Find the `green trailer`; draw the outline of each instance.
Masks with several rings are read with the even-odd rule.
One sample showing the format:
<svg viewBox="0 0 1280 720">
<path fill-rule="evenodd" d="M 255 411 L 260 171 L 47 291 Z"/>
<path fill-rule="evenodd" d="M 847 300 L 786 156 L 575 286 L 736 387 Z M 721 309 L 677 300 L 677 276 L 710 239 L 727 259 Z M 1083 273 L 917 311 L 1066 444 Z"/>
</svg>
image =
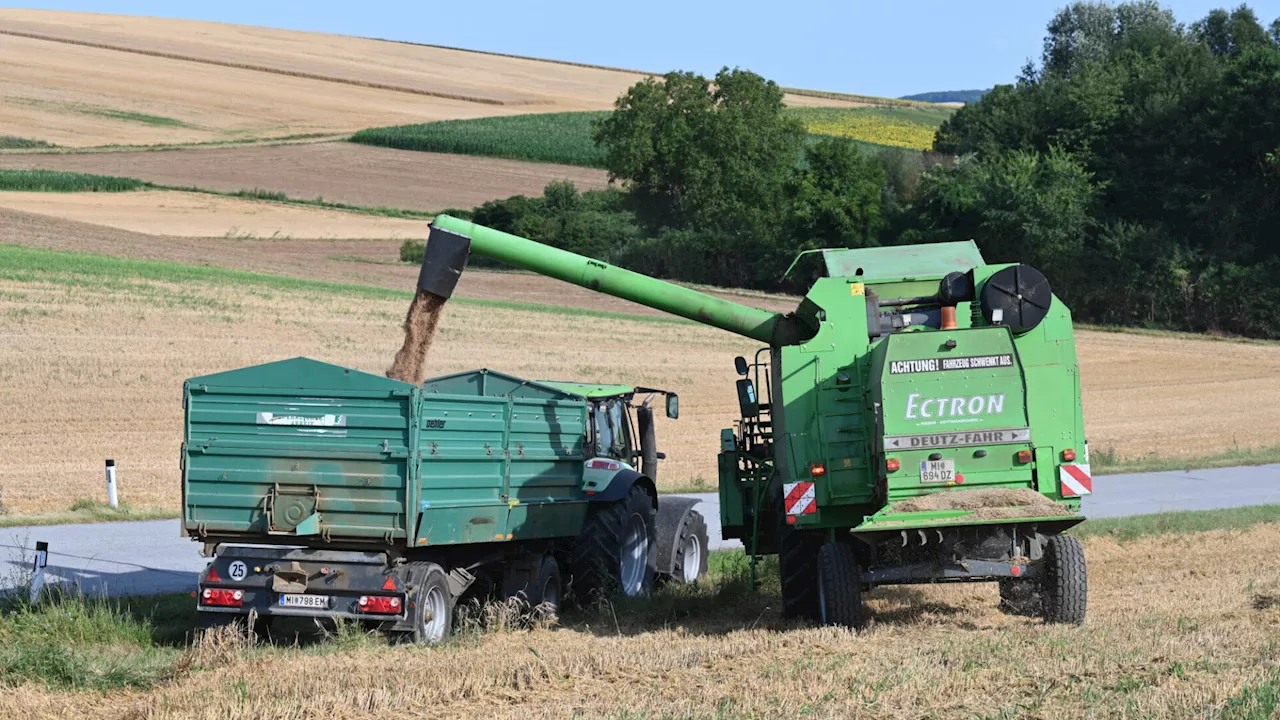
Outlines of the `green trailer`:
<svg viewBox="0 0 1280 720">
<path fill-rule="evenodd" d="M 764 344 L 752 360 L 736 360 L 740 421 L 721 435 L 719 482 L 722 535 L 741 539 L 752 558 L 778 554 L 785 614 L 856 627 L 864 622 L 861 592 L 878 585 L 932 582 L 998 581 L 1003 609 L 1056 622 L 1083 623 L 1086 605 L 1086 568 L 1079 542 L 1064 532 L 1081 521 L 1080 498 L 1092 492 L 1071 316 L 1039 271 L 1020 264 L 987 264 L 973 242 L 820 251 L 826 270 L 791 314 L 752 308 L 444 215 L 433 221 L 418 287 L 448 298 L 472 252 L 749 337 Z"/>
<path fill-rule="evenodd" d="M 609 395 L 591 395 L 585 387 L 529 381 L 486 369 L 428 379 L 421 387 L 305 358 L 297 358 L 189 379 L 184 388 L 185 423 L 182 462 L 184 528 L 214 558 L 201 576 L 199 609 L 206 625 L 255 617 L 261 629 L 280 616 L 342 618 L 369 621 L 428 643 L 448 636 L 453 607 L 464 595 L 524 597 L 531 606 L 555 610 L 567 585 L 585 600 L 601 593 L 643 594 L 664 577 L 693 582 L 705 569 L 705 554 L 689 558 L 681 537 L 703 527 L 700 548 L 705 547 L 705 523 L 688 502 L 659 502 L 653 479 L 634 467 L 635 458 L 656 452 L 651 431 L 642 443 L 602 441 L 599 433 L 627 428 L 614 424 L 614 417 L 631 417 L 636 388 L 611 387 Z M 652 428 L 652 412 L 647 401 L 638 407 Z M 669 416 L 677 414 L 675 395 L 668 395 Z"/>
</svg>

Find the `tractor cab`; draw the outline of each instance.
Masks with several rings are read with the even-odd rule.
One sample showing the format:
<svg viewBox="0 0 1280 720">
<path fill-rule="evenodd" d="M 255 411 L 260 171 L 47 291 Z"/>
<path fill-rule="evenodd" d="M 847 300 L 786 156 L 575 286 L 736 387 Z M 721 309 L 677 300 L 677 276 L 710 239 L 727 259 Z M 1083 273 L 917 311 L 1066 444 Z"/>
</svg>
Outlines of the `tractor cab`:
<svg viewBox="0 0 1280 720">
<path fill-rule="evenodd" d="M 587 446 L 595 457 L 615 459 L 639 469 L 648 477 L 656 482 L 657 462 L 665 458 L 665 454 L 657 450 L 653 419 L 652 401 L 660 395 L 665 397 L 665 415 L 672 420 L 679 417 L 678 395 L 670 391 L 625 385 L 592 384 L 552 381 L 539 382 L 587 399 L 589 414 Z"/>
</svg>

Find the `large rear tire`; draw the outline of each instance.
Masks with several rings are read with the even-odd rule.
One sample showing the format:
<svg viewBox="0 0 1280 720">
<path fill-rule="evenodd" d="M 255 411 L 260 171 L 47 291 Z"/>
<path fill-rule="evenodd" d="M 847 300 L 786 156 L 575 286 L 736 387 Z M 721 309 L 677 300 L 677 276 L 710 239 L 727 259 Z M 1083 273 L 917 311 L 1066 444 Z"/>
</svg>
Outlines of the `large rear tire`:
<svg viewBox="0 0 1280 720">
<path fill-rule="evenodd" d="M 816 588 L 818 599 L 818 619 L 821 624 L 860 629 L 865 623 L 861 592 L 860 571 L 854 550 L 851 546 L 843 543 L 830 542 L 822 545 L 818 554 Z"/>
<path fill-rule="evenodd" d="M 817 566 L 818 554 L 822 544 L 822 536 L 816 533 L 797 530 L 787 523 L 781 497 L 778 504 L 779 542 L 778 550 L 780 579 L 784 618 L 819 620 L 819 611 L 817 589 Z"/>
<path fill-rule="evenodd" d="M 1056 535 L 1048 538 L 1045 549 L 1041 587 L 1041 615 L 1046 622 L 1079 625 L 1084 623 L 1087 606 L 1087 567 L 1083 550 L 1077 538 L 1067 535 Z"/>
<path fill-rule="evenodd" d="M 641 487 L 634 484 L 622 499 L 593 507 L 574 545 L 570 564 L 572 573 L 574 591 L 579 601 L 587 605 L 601 598 L 619 595 L 630 597 L 645 595 L 651 592 L 656 571 L 656 515 L 652 497 Z"/>
<path fill-rule="evenodd" d="M 413 594 L 413 606 L 410 611 L 412 626 L 411 637 L 416 644 L 433 645 L 446 641 L 452 633 L 453 598 L 446 573 L 439 564 L 428 562 L 413 563 L 409 573 L 416 585 Z"/>
</svg>

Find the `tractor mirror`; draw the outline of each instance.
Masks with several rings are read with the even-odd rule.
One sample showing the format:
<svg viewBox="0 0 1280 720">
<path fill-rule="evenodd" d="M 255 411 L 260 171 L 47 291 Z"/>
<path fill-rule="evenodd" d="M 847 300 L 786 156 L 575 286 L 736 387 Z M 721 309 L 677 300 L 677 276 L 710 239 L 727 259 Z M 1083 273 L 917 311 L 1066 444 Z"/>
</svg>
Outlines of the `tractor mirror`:
<svg viewBox="0 0 1280 720">
<path fill-rule="evenodd" d="M 759 416 L 759 405 L 758 400 L 753 382 L 749 379 L 744 378 L 736 381 L 741 416 L 744 418 L 754 418 Z"/>
<path fill-rule="evenodd" d="M 744 376 L 748 375 L 749 367 L 745 358 L 741 356 L 737 356 L 734 361 L 735 369 L 740 376 Z"/>
<path fill-rule="evenodd" d="M 669 419 L 677 419 L 679 416 L 679 402 L 677 394 L 668 394 L 666 397 L 666 414 Z"/>
</svg>

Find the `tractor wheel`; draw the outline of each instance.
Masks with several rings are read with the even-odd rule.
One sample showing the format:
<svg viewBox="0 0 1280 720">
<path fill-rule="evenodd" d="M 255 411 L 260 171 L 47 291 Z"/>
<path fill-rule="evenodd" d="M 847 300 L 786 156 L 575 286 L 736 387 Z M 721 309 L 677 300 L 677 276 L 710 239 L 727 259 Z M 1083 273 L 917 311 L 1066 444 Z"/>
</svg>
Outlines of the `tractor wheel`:
<svg viewBox="0 0 1280 720">
<path fill-rule="evenodd" d="M 858 628 L 864 625 L 864 614 L 861 596 L 861 582 L 860 573 L 853 547 L 847 544 L 831 542 L 822 545 L 818 554 L 816 588 L 818 599 L 819 624 Z"/>
<path fill-rule="evenodd" d="M 675 547 L 670 578 L 678 583 L 694 585 L 705 574 L 707 566 L 708 538 L 707 523 L 700 513 L 690 510 L 682 527 L 678 541 Z"/>
<path fill-rule="evenodd" d="M 816 533 L 797 530 L 785 522 L 786 517 L 780 497 L 778 503 L 779 542 L 778 547 L 780 581 L 784 618 L 818 620 L 819 616 L 817 593 L 817 563 L 819 550 L 822 545 L 822 536 Z"/>
<path fill-rule="evenodd" d="M 1047 538 L 1044 557 L 1044 571 L 1040 586 L 1041 605 L 1040 613 L 1046 622 L 1082 625 L 1085 619 L 1087 602 L 1087 570 L 1085 556 L 1077 538 L 1067 535 L 1057 535 Z"/>
<path fill-rule="evenodd" d="M 537 616 L 554 616 L 559 613 L 562 595 L 562 578 L 559 566 L 554 557 L 549 554 L 543 556 L 534 587 L 530 592 L 528 600 L 532 612 Z"/>
<path fill-rule="evenodd" d="M 416 581 L 412 596 L 413 606 L 410 610 L 409 615 L 413 628 L 410 634 L 414 643 L 426 645 L 438 644 L 448 639 L 452 631 L 453 599 L 447 576 L 441 565 L 429 562 L 412 563 L 409 576 Z"/>
<path fill-rule="evenodd" d="M 1040 612 L 1040 597 L 1036 586 L 1033 581 L 1006 578 L 998 581 L 1000 602 L 998 606 L 1001 612 L 1014 616 L 1027 617 L 1039 616 Z"/>
<path fill-rule="evenodd" d="M 651 496 L 641 487 L 634 485 L 622 499 L 593 507 L 574 545 L 570 564 L 575 594 L 580 602 L 588 604 L 601 598 L 620 594 L 629 597 L 645 595 L 652 590 L 656 568 L 656 513 Z"/>
</svg>

